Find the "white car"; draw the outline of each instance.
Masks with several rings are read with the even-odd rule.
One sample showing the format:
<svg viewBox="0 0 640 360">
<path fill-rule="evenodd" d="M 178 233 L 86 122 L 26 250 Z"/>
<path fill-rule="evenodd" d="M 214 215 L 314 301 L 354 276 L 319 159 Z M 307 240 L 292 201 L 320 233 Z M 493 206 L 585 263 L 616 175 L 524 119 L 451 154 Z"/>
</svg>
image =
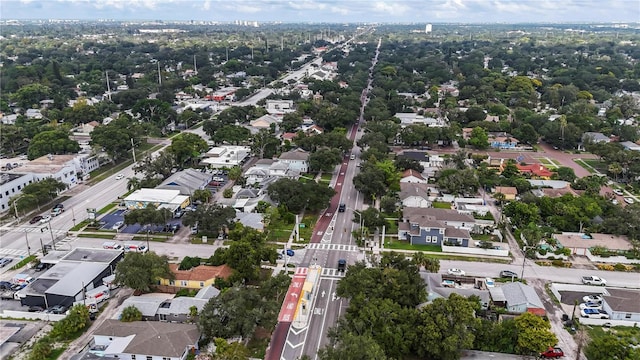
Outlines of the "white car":
<svg viewBox="0 0 640 360">
<path fill-rule="evenodd" d="M 124 175 L 122 174 L 118 174 L 115 178 L 116 180 L 120 180 L 124 178 Z"/>
<path fill-rule="evenodd" d="M 585 303 L 581 303 L 578 307 L 582 310 L 587 309 L 592 309 L 601 310 L 602 308 L 602 304 L 600 303 L 589 302 Z"/>
<path fill-rule="evenodd" d="M 614 188 L 613 193 L 619 196 L 623 196 L 624 193 L 623 192 L 621 189 L 615 189 Z"/>
<path fill-rule="evenodd" d="M 627 204 L 634 204 L 634 202 L 635 202 L 633 198 L 627 197 L 625 197 L 624 200 Z"/>
<path fill-rule="evenodd" d="M 603 299 L 602 295 L 598 294 L 591 294 L 593 295 L 588 295 L 583 297 L 583 301 L 589 303 L 587 302 L 600 303 L 604 300 Z"/>
<path fill-rule="evenodd" d="M 599 319 L 609 319 L 609 315 L 604 310 L 592 309 L 584 309 L 580 311 L 581 317 Z"/>
<path fill-rule="evenodd" d="M 43 224 L 47 223 L 51 221 L 51 216 L 49 215 L 45 215 L 41 218 L 43 219 L 40 219 L 40 223 Z"/>
<path fill-rule="evenodd" d="M 495 287 L 495 283 L 494 279 L 488 277 L 486 278 L 485 279 L 485 284 L 487 288 L 490 288 Z"/>
<path fill-rule="evenodd" d="M 455 268 L 451 268 L 447 270 L 447 273 L 450 275 L 461 276 L 465 276 L 465 272 L 463 270 Z"/>
</svg>

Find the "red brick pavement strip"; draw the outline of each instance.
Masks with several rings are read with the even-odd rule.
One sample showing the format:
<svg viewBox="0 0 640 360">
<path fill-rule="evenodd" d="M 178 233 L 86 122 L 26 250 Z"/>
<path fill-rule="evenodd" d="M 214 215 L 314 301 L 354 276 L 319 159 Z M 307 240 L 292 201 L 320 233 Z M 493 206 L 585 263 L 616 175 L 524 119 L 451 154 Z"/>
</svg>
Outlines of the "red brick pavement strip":
<svg viewBox="0 0 640 360">
<path fill-rule="evenodd" d="M 308 269 L 306 267 L 302 268 L 297 268 L 296 273 L 293 277 L 292 281 L 286 295 L 279 314 L 278 321 L 281 322 L 289 322 L 293 321 L 301 292 L 306 278 Z"/>
<path fill-rule="evenodd" d="M 281 355 L 283 351 L 285 344 L 287 335 L 290 328 L 291 324 L 290 322 L 279 322 L 276 326 L 275 330 L 272 334 L 270 342 L 265 355 L 265 360 L 280 360 Z"/>
</svg>

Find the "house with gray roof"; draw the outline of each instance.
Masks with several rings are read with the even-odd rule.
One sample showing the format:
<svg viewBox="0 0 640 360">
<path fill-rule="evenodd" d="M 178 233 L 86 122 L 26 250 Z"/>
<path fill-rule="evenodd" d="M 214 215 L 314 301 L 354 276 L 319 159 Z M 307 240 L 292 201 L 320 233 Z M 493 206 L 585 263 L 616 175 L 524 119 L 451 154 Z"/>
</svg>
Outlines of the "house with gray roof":
<svg viewBox="0 0 640 360">
<path fill-rule="evenodd" d="M 122 359 L 152 359 L 175 360 L 184 360 L 188 354 L 197 350 L 200 333 L 196 324 L 184 324 L 164 322 L 144 321 L 122 322 L 118 320 L 108 319 L 99 326 L 94 332 L 94 349 L 89 350 L 96 355 L 111 358 L 116 357 Z"/>
<path fill-rule="evenodd" d="M 520 282 L 511 282 L 498 287 L 489 288 L 489 290 L 493 304 L 497 306 L 504 307 L 509 313 L 519 313 L 530 312 L 537 315 L 545 315 L 546 312 L 543 303 L 533 287 L 524 284 Z"/>
<path fill-rule="evenodd" d="M 640 292 L 636 290 L 620 289 L 611 289 L 607 288 L 609 295 L 604 295 L 603 308 L 610 316 L 610 319 L 615 320 L 621 320 L 633 322 L 640 322 L 640 303 L 638 299 L 640 296 Z"/>
<path fill-rule="evenodd" d="M 406 183 L 400 182 L 400 188 L 399 197 L 403 207 L 411 207 L 426 208 L 431 207 L 432 202 L 430 201 L 430 197 L 438 194 L 437 190 L 428 184 L 418 183 Z"/>
<path fill-rule="evenodd" d="M 279 158 L 280 161 L 289 164 L 289 169 L 295 170 L 301 173 L 305 173 L 308 172 L 309 168 L 308 160 L 309 156 L 309 152 L 299 148 L 286 152 L 282 153 Z"/>
</svg>

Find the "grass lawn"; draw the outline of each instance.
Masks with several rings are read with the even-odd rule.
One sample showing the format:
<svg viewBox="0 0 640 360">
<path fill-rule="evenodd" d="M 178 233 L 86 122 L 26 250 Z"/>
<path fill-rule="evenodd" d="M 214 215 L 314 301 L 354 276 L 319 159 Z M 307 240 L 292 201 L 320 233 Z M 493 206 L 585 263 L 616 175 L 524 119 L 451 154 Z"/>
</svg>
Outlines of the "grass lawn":
<svg viewBox="0 0 640 360">
<path fill-rule="evenodd" d="M 124 169 L 133 163 L 132 159 L 128 159 L 116 164 L 105 165 L 91 172 L 91 177 L 89 181 L 89 185 L 92 185 Z M 152 152 L 160 148 L 164 145 L 158 144 L 159 145 L 150 144 L 145 142 L 139 146 L 136 150 L 136 159 L 142 159 L 147 152 Z"/>
<path fill-rule="evenodd" d="M 581 159 L 575 159 L 574 162 L 581 166 L 591 174 L 595 173 L 597 171 Z"/>
<path fill-rule="evenodd" d="M 105 214 L 109 212 L 110 212 L 110 210 L 114 208 L 119 204 L 115 203 L 111 203 L 105 206 L 96 213 L 101 214 Z"/>
<path fill-rule="evenodd" d="M 432 205 L 434 208 L 445 209 L 451 209 L 451 204 L 447 202 L 433 202 Z"/>
<path fill-rule="evenodd" d="M 606 162 L 596 159 L 582 159 L 583 162 L 600 172 L 606 174 L 608 169 L 608 166 Z"/>
<path fill-rule="evenodd" d="M 313 229 L 318 219 L 318 215 L 314 214 L 306 214 L 301 221 L 301 224 L 305 224 L 304 228 L 300 227 L 300 238 L 305 240 L 303 241 L 305 242 L 309 242 L 313 234 Z"/>
<path fill-rule="evenodd" d="M 483 241 L 487 241 L 498 242 L 500 241 L 498 237 L 494 235 L 488 234 L 474 234 L 472 238 L 474 239 L 472 240 Z"/>
<path fill-rule="evenodd" d="M 115 234 L 97 234 L 93 233 L 89 234 L 85 233 L 81 233 L 77 235 L 78 237 L 87 238 L 109 239 L 111 240 L 115 238 Z"/>
<path fill-rule="evenodd" d="M 412 245 L 407 241 L 403 241 L 396 240 L 392 241 L 385 241 L 385 248 L 388 249 L 411 250 L 418 251 L 441 252 L 443 251 L 439 245 Z"/>
<path fill-rule="evenodd" d="M 333 174 L 331 173 L 323 173 L 321 176 L 321 181 L 328 182 L 326 183 L 330 182 L 333 176 Z"/>
<path fill-rule="evenodd" d="M 46 360 L 55 360 L 66 350 L 66 346 L 64 346 L 62 347 L 53 349 L 48 357 L 46 357 Z"/>
<path fill-rule="evenodd" d="M 607 328 L 595 326 L 587 326 L 588 331 L 590 339 L 601 338 L 608 334 L 612 334 L 616 336 L 622 343 L 627 344 L 627 346 L 635 345 L 636 346 L 640 345 L 640 328 L 636 327 L 626 327 L 620 326 L 607 329 Z"/>
<path fill-rule="evenodd" d="M 272 220 L 269 225 L 267 229 L 268 230 L 267 234 L 267 241 L 280 241 L 284 242 L 288 241 L 290 235 L 295 225 L 294 223 L 288 224 L 281 219 L 274 221 Z"/>
<path fill-rule="evenodd" d="M 83 220 L 83 221 L 77 224 L 70 229 L 70 231 L 79 231 L 89 224 L 89 220 Z"/>
</svg>

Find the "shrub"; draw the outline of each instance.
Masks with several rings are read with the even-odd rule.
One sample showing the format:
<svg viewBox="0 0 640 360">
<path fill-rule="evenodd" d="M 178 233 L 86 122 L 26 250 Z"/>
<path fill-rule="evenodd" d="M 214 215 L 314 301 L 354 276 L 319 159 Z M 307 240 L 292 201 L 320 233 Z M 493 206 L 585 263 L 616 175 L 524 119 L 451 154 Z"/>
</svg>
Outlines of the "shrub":
<svg viewBox="0 0 640 360">
<path fill-rule="evenodd" d="M 626 265 L 619 263 L 618 263 L 614 265 L 614 270 L 617 271 L 628 271 L 628 269 Z"/>
<path fill-rule="evenodd" d="M 547 250 L 542 248 L 541 247 L 538 251 L 539 254 L 544 256 L 545 255 L 547 254 Z"/>
<path fill-rule="evenodd" d="M 138 308 L 132 305 L 123 309 L 122 314 L 120 320 L 123 322 L 129 322 L 138 321 L 142 320 L 142 314 Z"/>
<path fill-rule="evenodd" d="M 612 271 L 614 271 L 614 267 L 613 265 L 605 264 L 600 264 L 596 265 L 599 270 Z"/>
<path fill-rule="evenodd" d="M 231 198 L 233 195 L 233 190 L 230 188 L 228 188 L 223 191 L 223 197 L 226 198 Z"/>
</svg>

